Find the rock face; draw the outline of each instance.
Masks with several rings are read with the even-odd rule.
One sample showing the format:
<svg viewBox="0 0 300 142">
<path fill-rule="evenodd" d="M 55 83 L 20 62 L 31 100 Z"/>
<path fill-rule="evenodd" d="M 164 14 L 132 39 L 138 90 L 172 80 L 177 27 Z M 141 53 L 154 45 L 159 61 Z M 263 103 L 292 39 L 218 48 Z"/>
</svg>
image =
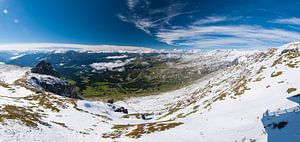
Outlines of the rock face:
<svg viewBox="0 0 300 142">
<path fill-rule="evenodd" d="M 238 65 L 239 64 L 239 60 L 240 59 L 236 58 L 232 61 L 232 65 Z"/>
<path fill-rule="evenodd" d="M 60 78 L 60 77 L 59 73 L 55 70 L 51 64 L 45 61 L 40 61 L 42 62 L 39 62 L 36 66 L 31 69 L 31 72 L 34 73 L 48 75 Z"/>
<path fill-rule="evenodd" d="M 54 70 L 54 69 L 51 64 L 44 61 L 39 62 L 34 68 L 31 69 L 31 72 L 36 74 L 31 74 L 31 75 L 27 77 L 27 85 L 31 86 L 31 87 L 40 89 L 44 91 L 53 93 L 58 95 L 67 97 L 72 98 L 81 99 L 77 90 L 76 86 L 71 85 L 66 81 L 59 78 L 60 76 L 58 72 Z"/>
<path fill-rule="evenodd" d="M 299 48 L 293 48 L 291 49 L 286 49 L 282 50 L 281 54 L 284 54 L 290 52 L 298 52 L 299 50 Z"/>
<path fill-rule="evenodd" d="M 81 99 L 79 96 L 76 86 L 69 85 L 67 82 L 58 78 L 49 76 L 45 76 L 41 75 L 42 76 L 32 76 L 27 80 L 27 84 L 35 88 L 39 88 L 44 91 L 49 92 L 62 96 L 72 98 Z"/>
</svg>

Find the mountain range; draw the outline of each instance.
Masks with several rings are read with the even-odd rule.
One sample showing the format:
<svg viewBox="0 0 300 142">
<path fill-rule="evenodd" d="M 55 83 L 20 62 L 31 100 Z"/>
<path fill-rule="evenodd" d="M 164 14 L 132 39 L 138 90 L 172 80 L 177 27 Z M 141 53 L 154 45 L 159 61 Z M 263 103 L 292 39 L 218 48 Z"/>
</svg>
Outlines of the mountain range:
<svg viewBox="0 0 300 142">
<path fill-rule="evenodd" d="M 118 53 L 101 54 L 97 53 L 88 54 L 71 51 L 64 53 L 36 53 L 11 55 L 11 53 L 1 53 L 0 81 L 0 141 L 114 141 L 165 142 L 181 141 L 196 142 L 202 141 L 215 142 L 251 142 L 266 141 L 271 142 L 300 141 L 299 104 L 300 100 L 299 85 L 300 43 L 295 42 L 265 51 L 251 51 L 247 52 L 231 51 L 214 51 L 191 53 L 158 54 L 154 53 L 145 54 L 133 53 L 128 54 Z M 84 89 L 80 88 L 80 81 L 73 78 L 75 82 L 70 81 L 72 75 L 67 75 L 77 72 L 81 74 L 77 75 L 85 81 L 83 77 L 90 73 L 94 73 L 89 80 L 105 74 L 107 76 L 124 76 L 135 71 L 142 71 L 145 67 L 147 70 L 155 68 L 153 75 L 158 74 L 157 78 L 145 80 L 142 76 L 148 73 L 148 71 L 136 78 L 146 82 L 135 82 L 139 84 L 154 85 L 155 88 L 164 83 L 158 81 L 162 78 L 168 78 L 174 85 L 164 91 L 152 91 L 157 93 L 130 97 L 130 91 L 136 93 L 141 90 L 135 90 L 123 84 L 134 82 L 133 78 L 127 80 L 121 77 L 117 84 L 122 86 L 123 90 L 117 90 L 116 96 L 126 89 L 126 97 L 116 97 L 111 101 L 109 96 L 103 97 L 102 91 L 111 92 L 110 87 Z M 92 95 L 96 92 L 100 93 L 96 98 L 83 95 L 87 89 Z M 91 87 L 96 84 L 103 84 L 104 80 L 100 79 L 92 83 L 86 82 Z M 83 61 L 79 62 L 69 59 L 76 59 L 79 55 Z M 63 72 L 63 68 L 73 68 L 67 72 Z M 106 80 L 106 84 L 112 83 L 116 80 Z M 187 81 L 191 82 L 187 84 L 177 85 Z M 76 86 L 79 87 L 78 94 L 76 94 Z M 148 87 L 142 86 L 145 90 L 153 87 Z M 155 59 L 162 62 L 152 62 Z M 88 73 L 81 73 L 84 69 Z M 56 70 L 61 76 L 56 75 Z M 172 70 L 164 70 L 169 67 Z M 45 61 L 51 62 L 48 65 Z M 42 65 L 37 64 L 42 61 Z"/>
</svg>

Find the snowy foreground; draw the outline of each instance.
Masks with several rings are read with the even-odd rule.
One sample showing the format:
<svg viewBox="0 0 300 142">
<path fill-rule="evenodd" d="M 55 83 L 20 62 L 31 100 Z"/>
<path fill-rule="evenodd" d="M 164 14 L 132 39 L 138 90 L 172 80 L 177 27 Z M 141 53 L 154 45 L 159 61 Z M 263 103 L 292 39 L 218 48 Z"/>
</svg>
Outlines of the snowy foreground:
<svg viewBox="0 0 300 142">
<path fill-rule="evenodd" d="M 178 90 L 158 95 L 139 98 L 134 98 L 124 101 L 115 103 L 116 107 L 122 106 L 128 109 L 129 114 L 114 112 L 111 105 L 101 102 L 93 102 L 66 98 L 48 93 L 43 93 L 23 86 L 20 82 L 29 75 L 35 75 L 27 72 L 31 69 L 7 65 L 0 65 L 0 105 L 1 109 L 0 116 L 0 141 L 45 141 L 49 142 L 60 141 L 87 141 L 91 142 L 97 141 L 160 142 L 236 142 L 259 141 L 280 142 L 287 141 L 291 142 L 300 141 L 300 111 L 298 103 L 300 97 L 299 93 L 300 87 L 300 53 L 298 49 L 300 43 L 292 43 L 275 49 L 271 49 L 265 52 L 251 52 L 251 54 L 231 53 L 227 59 L 233 59 L 238 58 L 239 62 L 237 65 L 218 71 L 206 76 L 192 85 Z M 149 114 L 146 119 L 142 119 L 141 114 Z M 221 53 L 213 52 L 216 57 Z"/>
</svg>

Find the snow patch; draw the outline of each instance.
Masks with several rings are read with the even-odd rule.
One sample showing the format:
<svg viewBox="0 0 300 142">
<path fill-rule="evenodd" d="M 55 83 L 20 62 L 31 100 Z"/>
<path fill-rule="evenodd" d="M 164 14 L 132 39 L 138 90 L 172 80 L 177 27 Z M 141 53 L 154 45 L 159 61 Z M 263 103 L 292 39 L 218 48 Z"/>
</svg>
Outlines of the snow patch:
<svg viewBox="0 0 300 142">
<path fill-rule="evenodd" d="M 127 58 L 129 56 L 127 55 L 123 55 L 119 56 L 109 56 L 105 58 L 107 59 L 118 59 Z"/>
</svg>

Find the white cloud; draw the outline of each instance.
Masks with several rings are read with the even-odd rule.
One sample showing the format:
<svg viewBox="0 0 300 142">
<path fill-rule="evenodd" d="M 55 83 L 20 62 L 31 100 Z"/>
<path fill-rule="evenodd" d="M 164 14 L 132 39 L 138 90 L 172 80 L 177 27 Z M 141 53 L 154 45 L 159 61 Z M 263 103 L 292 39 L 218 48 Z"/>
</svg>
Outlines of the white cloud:
<svg viewBox="0 0 300 142">
<path fill-rule="evenodd" d="M 105 70 L 113 71 L 117 71 L 121 72 L 125 70 L 124 66 L 128 64 L 132 61 L 136 59 L 134 58 L 130 58 L 132 59 L 128 59 L 124 61 L 119 60 L 112 62 L 102 62 L 89 64 L 91 65 L 89 66 L 96 70 L 101 71 L 107 71 Z"/>
<path fill-rule="evenodd" d="M 144 47 L 130 46 L 109 45 L 95 45 L 77 44 L 57 43 L 20 43 L 18 44 L 1 44 L 0 46 L 0 50 L 18 50 L 22 51 L 31 50 L 80 50 L 96 52 L 115 52 L 119 51 L 128 52 L 151 52 L 156 51 L 153 49 Z"/>
<path fill-rule="evenodd" d="M 284 24 L 296 25 L 300 25 L 300 18 L 294 18 L 296 17 L 292 18 L 287 18 L 281 19 L 277 19 L 271 22 L 275 23 Z"/>
<path fill-rule="evenodd" d="M 276 46 L 281 44 L 300 40 L 300 33 L 284 29 L 272 28 L 267 28 L 262 26 L 250 25 L 236 25 L 236 23 L 233 25 L 228 24 L 229 20 L 231 23 L 243 17 L 217 16 L 208 16 L 195 21 L 188 21 L 184 23 L 190 23 L 186 26 L 182 25 L 175 25 L 171 20 L 180 15 L 188 14 L 187 16 L 198 11 L 184 11 L 187 3 L 173 2 L 164 7 L 154 8 L 148 3 L 143 3 L 144 0 L 134 1 L 128 0 L 127 3 L 129 10 L 126 14 L 119 14 L 118 18 L 125 22 L 131 23 L 141 30 L 156 37 L 160 41 L 170 45 L 185 46 L 189 46 L 201 48 L 207 48 L 211 47 L 218 48 L 259 47 L 267 47 Z M 287 24 L 300 25 L 300 18 L 290 18 L 288 19 L 278 19 L 272 22 L 276 23 Z"/>
<path fill-rule="evenodd" d="M 229 18 L 222 16 L 210 16 L 208 17 L 204 18 L 206 19 L 201 19 L 193 23 L 193 24 L 197 25 L 208 24 L 214 23 L 221 22 L 229 20 Z"/>
<path fill-rule="evenodd" d="M 126 13 L 120 14 L 117 15 L 119 19 L 125 22 L 132 23 L 137 28 L 147 33 L 147 34 L 151 34 L 151 29 L 155 29 L 155 28 L 164 26 L 165 25 L 169 25 L 169 22 L 175 17 L 183 14 L 187 14 L 191 12 L 183 12 L 183 8 L 185 7 L 185 4 L 177 2 L 171 3 L 169 5 L 162 7 L 156 8 L 152 8 L 149 1 L 145 0 L 127 0 L 127 5 L 129 9 L 130 10 Z"/>
<path fill-rule="evenodd" d="M 136 5 L 138 4 L 139 0 L 127 0 L 127 5 L 130 10 L 133 10 Z"/>
<path fill-rule="evenodd" d="M 254 46 L 265 47 L 272 46 L 278 44 L 300 40 L 300 33 L 288 31 L 280 29 L 270 29 L 259 26 L 239 25 L 235 26 L 231 25 L 227 26 L 226 25 L 222 26 L 194 26 L 184 27 L 172 29 L 163 29 L 157 33 L 156 32 L 156 37 L 161 41 L 166 43 L 170 45 L 183 45 L 196 47 L 200 48 L 217 47 L 256 47 Z"/>
<path fill-rule="evenodd" d="M 137 16 L 134 16 L 129 18 L 119 14 L 118 16 L 122 21 L 134 24 L 137 28 L 149 34 L 150 34 L 149 28 L 151 28 L 157 24 L 155 24 L 149 19 L 147 18 L 141 18 Z"/>
</svg>

